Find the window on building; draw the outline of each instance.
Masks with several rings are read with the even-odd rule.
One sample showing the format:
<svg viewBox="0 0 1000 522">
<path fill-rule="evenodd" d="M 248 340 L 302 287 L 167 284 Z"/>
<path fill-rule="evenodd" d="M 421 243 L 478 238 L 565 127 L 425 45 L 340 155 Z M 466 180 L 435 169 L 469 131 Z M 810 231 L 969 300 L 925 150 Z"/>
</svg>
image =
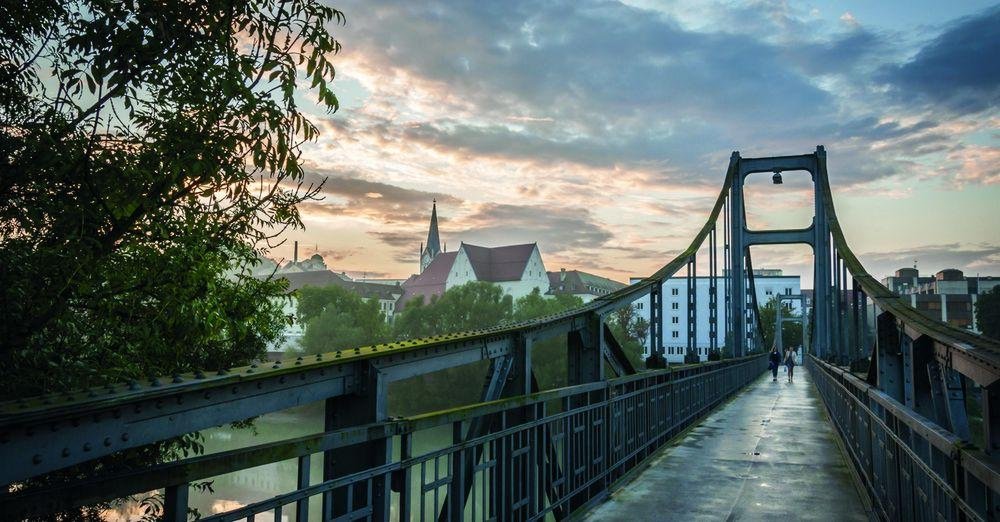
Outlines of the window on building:
<svg viewBox="0 0 1000 522">
<path fill-rule="evenodd" d="M 641 310 L 644 309 L 644 303 L 639 302 L 637 306 L 637 309 Z"/>
<path fill-rule="evenodd" d="M 675 330 L 676 331 L 672 331 L 672 338 L 679 338 L 679 332 Z"/>
<path fill-rule="evenodd" d="M 671 319 L 672 324 L 678 324 L 679 322 L 679 318 L 675 316 L 671 318 L 672 320 Z"/>
<path fill-rule="evenodd" d="M 672 303 L 671 304 L 671 309 L 676 310 L 680 309 L 679 308 L 679 304 L 676 302 Z"/>
<path fill-rule="evenodd" d="M 792 288 L 785 288 L 785 295 L 792 295 Z"/>
<path fill-rule="evenodd" d="M 766 290 L 766 295 L 772 295 L 772 291 L 770 290 Z"/>
<path fill-rule="evenodd" d="M 677 288 L 672 288 L 671 291 L 671 295 L 675 295 L 673 296 L 679 295 L 679 289 Z"/>
</svg>

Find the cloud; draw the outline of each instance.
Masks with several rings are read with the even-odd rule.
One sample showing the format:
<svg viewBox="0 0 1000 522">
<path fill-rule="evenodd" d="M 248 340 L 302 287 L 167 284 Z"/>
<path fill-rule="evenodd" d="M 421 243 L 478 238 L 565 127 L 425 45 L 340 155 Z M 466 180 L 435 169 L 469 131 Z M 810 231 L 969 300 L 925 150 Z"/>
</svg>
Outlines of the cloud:
<svg viewBox="0 0 1000 522">
<path fill-rule="evenodd" d="M 868 269 L 869 273 L 888 275 L 903 267 L 912 267 L 915 261 L 922 274 L 929 275 L 946 268 L 957 268 L 966 272 L 966 275 L 974 275 L 980 271 L 991 275 L 1000 271 L 1000 245 L 992 243 L 983 242 L 970 244 L 955 243 L 943 244 L 928 244 L 887 252 L 867 252 L 859 256 Z"/>
<path fill-rule="evenodd" d="M 1000 99 L 1000 62 L 997 58 L 1000 53 L 1000 6 L 995 6 L 973 16 L 963 18 L 949 25 L 945 31 L 927 44 L 908 63 L 886 66 L 880 77 L 894 88 L 894 94 L 903 102 L 919 102 L 929 104 L 941 104 L 957 114 L 968 114 L 996 108 Z"/>
<path fill-rule="evenodd" d="M 958 183 L 973 183 L 987 185 L 993 185 L 1000 184 L 1000 148 L 996 147 L 976 146 L 968 146 L 955 150 L 948 155 L 948 159 L 956 162 L 960 165 L 956 172 L 955 178 Z"/>
<path fill-rule="evenodd" d="M 305 203 L 299 206 L 304 214 L 365 217 L 381 223 L 397 223 L 410 224 L 426 220 L 429 215 L 431 203 L 436 200 L 440 203 L 456 207 L 462 204 L 462 200 L 445 193 L 409 189 L 390 184 L 363 179 L 359 174 L 351 172 L 313 171 L 309 173 L 309 179 L 320 180 L 325 179 L 320 196 L 329 200 Z"/>
<path fill-rule="evenodd" d="M 544 254 L 598 248 L 613 238 L 613 234 L 597 222 L 589 210 L 574 208 L 556 208 L 493 203 L 481 205 L 474 213 L 454 221 L 457 231 L 442 231 L 442 235 L 459 239 L 465 242 L 487 246 L 498 246 L 506 244 L 538 242 Z"/>
<path fill-rule="evenodd" d="M 351 23 L 338 34 L 346 47 L 338 59 L 338 75 L 359 91 L 358 101 L 333 117 L 320 117 L 321 140 L 306 147 L 314 180 L 329 176 L 321 201 L 303 205 L 303 215 L 342 241 L 371 241 L 371 251 L 349 259 L 360 267 L 364 256 L 379 257 L 380 269 L 414 261 L 419 243 L 426 237 L 430 200 L 438 198 L 442 235 L 454 250 L 459 241 L 492 245 L 537 241 L 547 260 L 610 273 L 645 273 L 661 265 L 663 256 L 686 246 L 717 195 L 731 150 L 738 149 L 747 157 L 804 153 L 823 143 L 829 152 L 831 181 L 838 198 L 877 194 L 907 199 L 917 188 L 997 184 L 996 117 L 966 112 L 977 105 L 996 114 L 995 80 L 970 78 L 963 58 L 955 61 L 956 75 L 944 67 L 967 48 L 979 52 L 996 47 L 996 31 L 981 32 L 986 42 L 974 42 L 953 33 L 996 10 L 952 22 L 928 41 L 927 27 L 888 31 L 866 14 L 863 23 L 841 11 L 823 15 L 781 0 L 733 2 L 645 2 L 651 9 L 598 0 L 494 3 L 442 0 L 434 3 L 344 0 Z M 953 100 L 948 88 L 919 80 L 924 66 L 935 68 L 967 101 Z M 800 201 L 785 198 L 761 210 L 763 222 Z M 345 242 L 334 249 L 348 252 L 357 245 Z M 996 64 L 981 64 L 990 75 Z"/>
</svg>

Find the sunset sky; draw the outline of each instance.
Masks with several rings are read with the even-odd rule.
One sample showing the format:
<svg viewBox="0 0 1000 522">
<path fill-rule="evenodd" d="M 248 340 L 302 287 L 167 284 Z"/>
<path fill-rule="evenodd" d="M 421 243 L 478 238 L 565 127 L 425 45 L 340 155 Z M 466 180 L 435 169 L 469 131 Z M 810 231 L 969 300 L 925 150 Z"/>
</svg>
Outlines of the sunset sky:
<svg viewBox="0 0 1000 522">
<path fill-rule="evenodd" d="M 269 255 L 290 260 L 293 240 L 300 240 L 300 256 L 319 252 L 332 269 L 401 278 L 417 271 L 419 244 L 425 239 L 432 198 L 437 198 L 442 238 L 453 251 L 461 241 L 488 246 L 537 241 L 548 270 L 580 269 L 622 280 L 651 273 L 685 247 L 705 219 L 721 185 L 731 151 L 738 150 L 746 157 L 809 153 L 824 143 L 838 212 L 850 242 L 872 274 L 879 278 L 916 260 L 923 273 L 956 266 L 970 274 L 1000 275 L 1000 9 L 980 1 L 723 2 L 638 0 L 622 2 L 424 2 L 369 0 L 334 2 L 347 15 L 347 25 L 334 31 L 343 45 L 335 87 L 343 107 L 334 115 L 314 114 L 323 136 L 303 149 L 311 180 L 327 177 L 322 200 L 301 207 L 307 229 L 288 233 L 288 241 Z M 753 226 L 806 226 L 811 215 L 809 185 L 790 172 L 784 186 L 771 186 L 769 176 L 752 179 L 749 209 Z M 803 287 L 811 287 L 811 253 L 804 247 L 754 249 L 754 266 L 779 268 L 805 276 Z M 303 89 L 300 97 L 306 106 L 314 95 Z"/>
</svg>

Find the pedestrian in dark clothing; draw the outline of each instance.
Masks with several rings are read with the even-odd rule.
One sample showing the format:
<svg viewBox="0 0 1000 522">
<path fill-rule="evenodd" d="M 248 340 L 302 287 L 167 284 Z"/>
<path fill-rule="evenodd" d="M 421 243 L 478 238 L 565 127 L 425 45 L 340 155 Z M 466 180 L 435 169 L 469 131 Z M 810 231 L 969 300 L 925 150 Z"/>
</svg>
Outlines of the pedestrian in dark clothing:
<svg viewBox="0 0 1000 522">
<path fill-rule="evenodd" d="M 796 364 L 796 352 L 790 348 L 786 353 L 784 363 L 787 369 L 788 378 L 788 382 L 791 383 L 793 382 L 793 371 Z"/>
<path fill-rule="evenodd" d="M 771 352 L 769 356 L 769 368 L 772 372 L 773 382 L 777 382 L 777 372 L 782 360 L 781 354 L 778 351 L 776 346 L 773 346 Z"/>
</svg>

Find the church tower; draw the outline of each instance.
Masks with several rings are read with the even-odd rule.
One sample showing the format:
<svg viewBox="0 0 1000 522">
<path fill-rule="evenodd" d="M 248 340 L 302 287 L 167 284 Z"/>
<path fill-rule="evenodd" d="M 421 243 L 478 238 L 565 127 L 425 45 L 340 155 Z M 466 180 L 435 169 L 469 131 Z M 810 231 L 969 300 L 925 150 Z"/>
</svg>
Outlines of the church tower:
<svg viewBox="0 0 1000 522">
<path fill-rule="evenodd" d="M 438 229 L 438 222 L 436 210 L 436 198 L 432 205 L 432 212 L 426 245 L 422 250 L 420 258 L 420 274 L 427 268 L 437 255 L 441 253 L 439 232 Z"/>
</svg>

